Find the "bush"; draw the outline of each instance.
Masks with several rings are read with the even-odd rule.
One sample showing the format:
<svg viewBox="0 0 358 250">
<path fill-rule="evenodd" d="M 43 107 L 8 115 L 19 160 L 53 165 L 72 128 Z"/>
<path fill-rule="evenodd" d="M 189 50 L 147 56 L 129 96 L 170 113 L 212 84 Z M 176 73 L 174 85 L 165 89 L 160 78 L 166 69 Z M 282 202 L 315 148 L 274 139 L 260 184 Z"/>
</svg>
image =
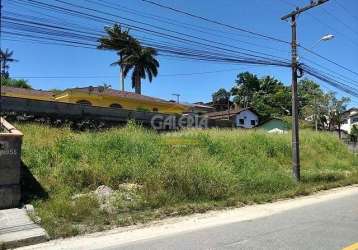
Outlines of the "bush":
<svg viewBox="0 0 358 250">
<path fill-rule="evenodd" d="M 293 182 L 291 176 L 291 138 L 289 134 L 273 135 L 253 130 L 189 130 L 164 134 L 159 134 L 130 123 L 127 127 L 100 132 L 74 132 L 67 128 L 55 128 L 32 124 L 16 124 L 24 134 L 23 159 L 32 172 L 49 193 L 49 199 L 33 201 L 46 228 L 55 237 L 72 235 L 90 230 L 99 230 L 113 224 L 126 225 L 170 214 L 183 214 L 236 204 L 260 202 L 309 193 L 316 190 L 354 183 L 358 183 L 358 158 L 349 152 L 346 146 L 333 136 L 327 133 L 319 133 L 309 130 L 301 130 L 301 157 L 303 181 L 300 185 Z M 106 185 L 117 191 L 124 183 L 132 183 L 141 187 L 140 191 L 121 192 L 116 203 L 118 213 L 110 216 L 102 211 L 96 202 L 90 199 L 74 202 L 70 200 L 73 195 L 87 193 L 94 190 L 101 185 Z"/>
<path fill-rule="evenodd" d="M 27 81 L 22 79 L 19 80 L 15 79 L 7 78 L 2 77 L 1 80 L 1 84 L 4 86 L 13 87 L 29 89 L 33 88 L 29 85 Z"/>
</svg>

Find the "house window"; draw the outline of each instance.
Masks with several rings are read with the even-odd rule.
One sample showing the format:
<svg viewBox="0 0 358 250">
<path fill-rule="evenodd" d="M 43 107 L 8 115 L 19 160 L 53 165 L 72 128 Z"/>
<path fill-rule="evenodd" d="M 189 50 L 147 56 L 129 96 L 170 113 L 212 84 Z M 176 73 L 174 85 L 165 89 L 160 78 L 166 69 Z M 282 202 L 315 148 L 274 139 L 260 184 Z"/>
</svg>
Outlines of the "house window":
<svg viewBox="0 0 358 250">
<path fill-rule="evenodd" d="M 122 106 L 121 105 L 117 103 L 114 103 L 109 106 L 112 108 L 122 108 Z"/>
<path fill-rule="evenodd" d="M 239 123 L 240 125 L 244 125 L 245 124 L 244 119 L 239 119 Z"/>
<path fill-rule="evenodd" d="M 256 125 L 256 121 L 255 120 L 251 120 L 251 125 L 254 126 Z"/>
<path fill-rule="evenodd" d="M 358 118 L 356 117 L 352 119 L 352 123 L 354 123 L 358 122 Z"/>
<path fill-rule="evenodd" d="M 153 108 L 152 111 L 154 112 L 158 112 L 160 110 L 157 108 Z"/>
<path fill-rule="evenodd" d="M 91 102 L 90 102 L 86 100 L 79 100 L 81 101 L 77 101 L 76 103 L 81 105 L 88 106 L 92 106 Z"/>
</svg>

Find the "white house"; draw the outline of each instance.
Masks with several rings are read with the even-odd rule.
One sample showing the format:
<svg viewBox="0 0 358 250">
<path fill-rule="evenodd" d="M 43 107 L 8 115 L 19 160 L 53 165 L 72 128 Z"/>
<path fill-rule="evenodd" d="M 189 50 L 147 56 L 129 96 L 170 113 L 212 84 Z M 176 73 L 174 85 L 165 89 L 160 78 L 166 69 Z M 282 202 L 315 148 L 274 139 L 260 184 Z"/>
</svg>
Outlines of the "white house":
<svg viewBox="0 0 358 250">
<path fill-rule="evenodd" d="M 259 122 L 259 117 L 258 115 L 253 109 L 249 108 L 245 108 L 243 109 L 236 109 L 217 112 L 215 112 L 207 113 L 206 116 L 211 119 L 227 120 L 229 119 L 233 121 L 236 127 L 245 128 L 252 128 L 258 126 Z"/>
<path fill-rule="evenodd" d="M 354 124 L 358 126 L 358 108 L 352 108 L 345 112 L 344 117 L 345 117 L 341 126 L 341 130 L 343 130 L 350 134 L 351 130 Z"/>
<path fill-rule="evenodd" d="M 249 108 L 245 108 L 247 109 L 242 109 L 237 112 L 234 120 L 236 127 L 251 128 L 256 127 L 259 123 L 259 118 L 256 112 Z"/>
</svg>

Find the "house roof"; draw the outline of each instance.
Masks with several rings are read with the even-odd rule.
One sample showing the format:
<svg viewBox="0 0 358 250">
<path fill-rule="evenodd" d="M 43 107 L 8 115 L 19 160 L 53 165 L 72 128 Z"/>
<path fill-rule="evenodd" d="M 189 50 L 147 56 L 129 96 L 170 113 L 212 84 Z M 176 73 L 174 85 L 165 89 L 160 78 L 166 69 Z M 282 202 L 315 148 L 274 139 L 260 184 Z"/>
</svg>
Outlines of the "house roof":
<svg viewBox="0 0 358 250">
<path fill-rule="evenodd" d="M 211 106 L 203 104 L 204 103 L 183 103 L 186 105 L 192 107 L 198 108 L 209 109 L 214 110 L 215 108 Z"/>
<path fill-rule="evenodd" d="M 101 95 L 107 95 L 125 98 L 132 99 L 147 101 L 154 102 L 158 102 L 177 105 L 183 106 L 187 106 L 187 105 L 175 103 L 162 99 L 143 95 L 134 93 L 133 92 L 121 91 L 109 88 L 100 87 L 96 87 L 88 86 L 90 87 L 77 88 L 73 88 L 67 89 L 63 92 L 67 92 L 76 91 L 92 94 Z"/>
<path fill-rule="evenodd" d="M 234 116 L 244 111 L 246 111 L 248 110 L 258 115 L 256 111 L 254 109 L 250 108 L 245 108 L 241 109 L 237 109 L 229 110 L 214 112 L 207 113 L 206 116 L 213 119 L 225 118 Z"/>
<path fill-rule="evenodd" d="M 11 95 L 30 96 L 36 96 L 40 98 L 43 98 L 54 99 L 54 93 L 50 91 L 38 90 L 32 89 L 18 88 L 16 87 L 2 86 L 1 91 L 2 94 L 5 95 Z"/>
<path fill-rule="evenodd" d="M 344 112 L 344 116 L 350 117 L 348 116 L 356 115 L 357 112 L 358 114 L 358 108 L 352 107 L 354 108 L 351 108 L 348 110 Z M 356 113 L 353 113 L 354 112 Z"/>
</svg>

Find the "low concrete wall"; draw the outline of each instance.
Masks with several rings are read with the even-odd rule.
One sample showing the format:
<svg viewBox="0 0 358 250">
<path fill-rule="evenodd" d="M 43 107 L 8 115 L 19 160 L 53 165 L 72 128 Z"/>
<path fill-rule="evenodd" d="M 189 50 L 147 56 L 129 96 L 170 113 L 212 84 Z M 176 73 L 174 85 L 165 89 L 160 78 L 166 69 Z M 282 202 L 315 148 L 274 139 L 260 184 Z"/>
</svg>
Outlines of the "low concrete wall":
<svg viewBox="0 0 358 250">
<path fill-rule="evenodd" d="M 18 206 L 21 196 L 20 180 L 21 172 L 20 174 L 21 164 L 21 149 L 23 134 L 5 120 L 2 117 L 0 123 L 5 130 L 4 132 L 0 133 L 0 209 L 12 208 Z"/>
</svg>

